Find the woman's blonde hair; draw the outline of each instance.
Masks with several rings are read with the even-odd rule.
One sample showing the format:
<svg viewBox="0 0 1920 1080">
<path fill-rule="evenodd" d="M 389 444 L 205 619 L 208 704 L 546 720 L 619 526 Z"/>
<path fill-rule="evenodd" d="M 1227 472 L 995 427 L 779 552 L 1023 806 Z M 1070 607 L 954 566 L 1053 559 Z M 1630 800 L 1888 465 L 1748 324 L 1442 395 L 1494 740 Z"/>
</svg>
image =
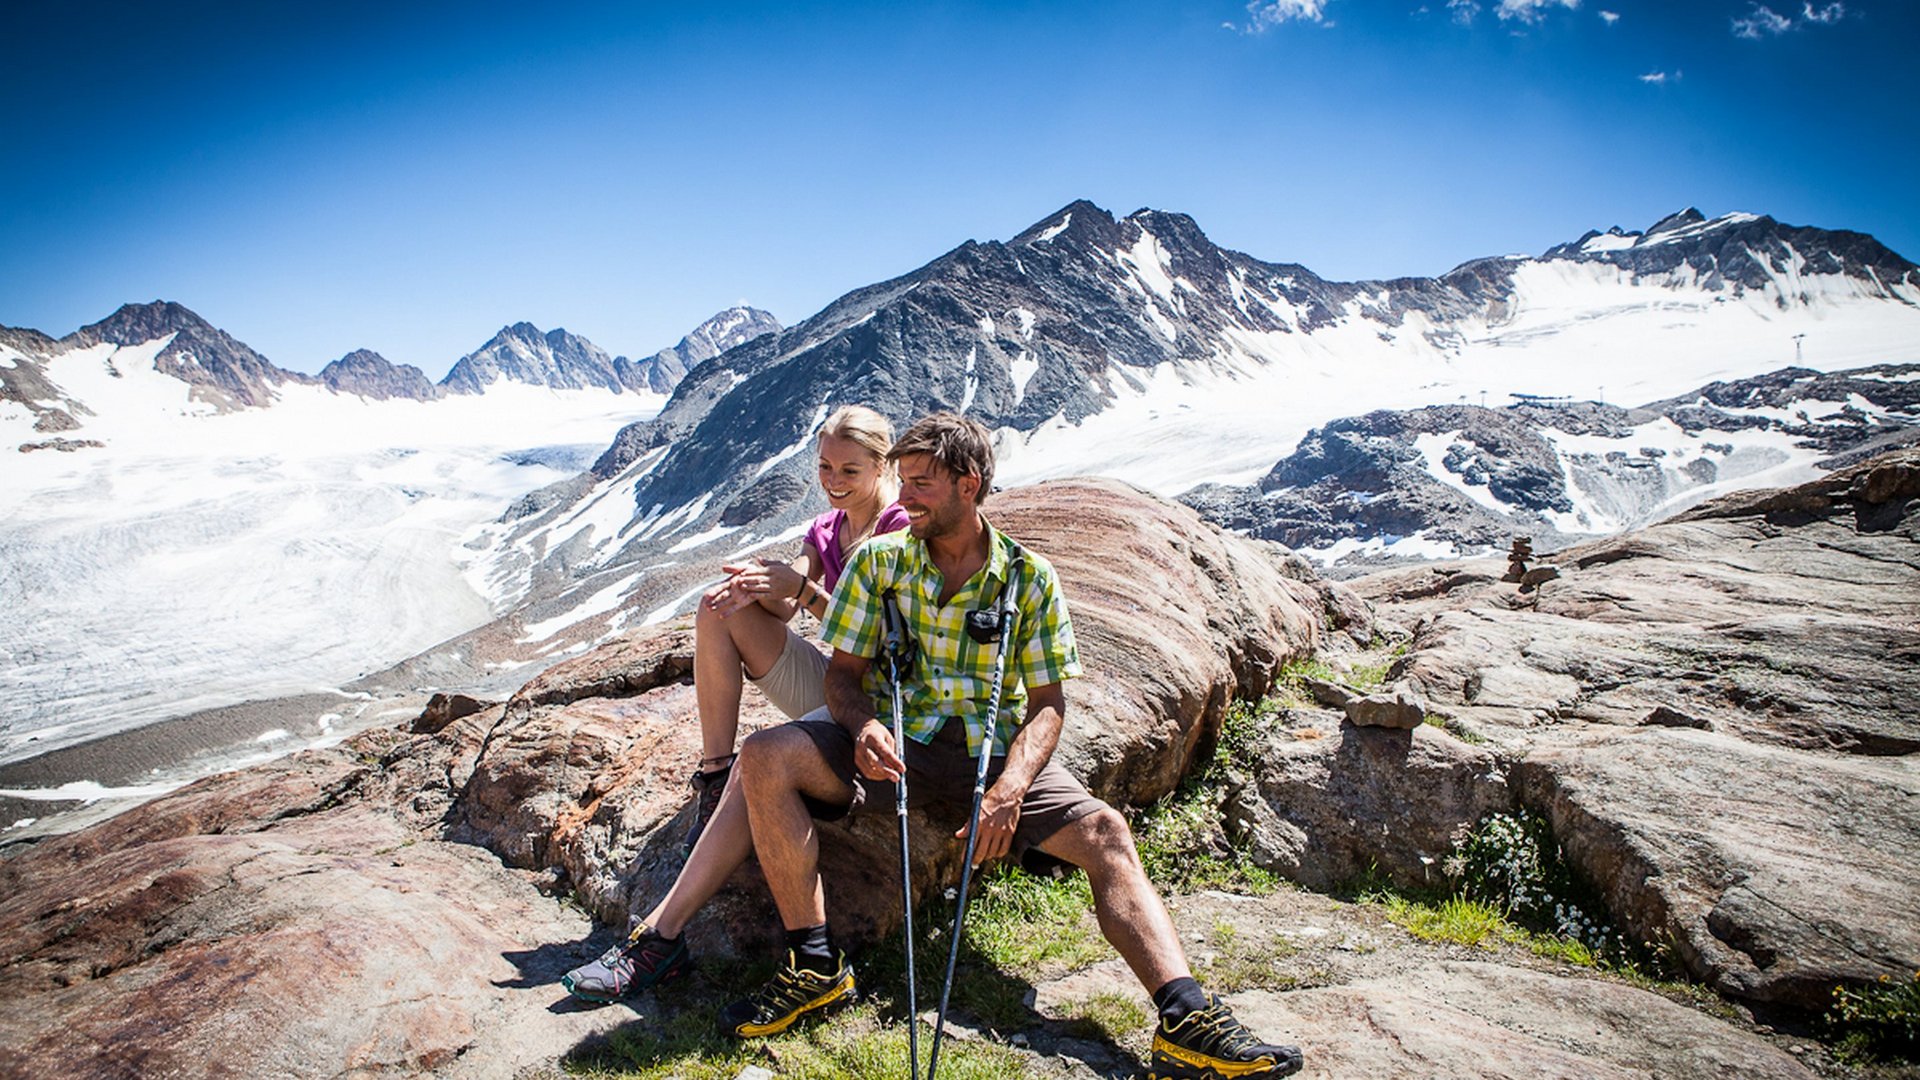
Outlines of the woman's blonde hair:
<svg viewBox="0 0 1920 1080">
<path fill-rule="evenodd" d="M 830 435 L 854 442 L 869 452 L 878 463 L 886 464 L 893 442 L 893 426 L 887 418 L 871 408 L 860 405 L 847 405 L 836 410 L 827 419 L 821 431 L 822 436 Z"/>
</svg>

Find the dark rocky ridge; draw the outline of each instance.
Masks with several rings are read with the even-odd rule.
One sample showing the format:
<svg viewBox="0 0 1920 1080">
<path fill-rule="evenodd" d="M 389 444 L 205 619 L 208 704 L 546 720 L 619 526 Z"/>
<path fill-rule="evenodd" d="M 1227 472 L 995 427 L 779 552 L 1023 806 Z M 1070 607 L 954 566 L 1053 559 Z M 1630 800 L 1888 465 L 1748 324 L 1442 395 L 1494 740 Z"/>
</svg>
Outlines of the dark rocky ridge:
<svg viewBox="0 0 1920 1080">
<path fill-rule="evenodd" d="M 1103 409 L 1110 399 L 1109 383 L 1168 360 L 1192 366 L 1216 363 L 1222 330 L 1310 334 L 1351 310 L 1391 331 L 1417 310 L 1440 327 L 1428 336 L 1444 347 L 1449 322 L 1497 313 L 1512 290 L 1514 259 L 1473 260 L 1438 278 L 1330 283 L 1297 264 L 1269 263 L 1213 245 L 1190 217 L 1145 209 L 1121 220 L 1083 200 L 1066 207 L 1007 242 L 968 242 L 908 275 L 851 292 L 812 318 L 691 372 L 658 418 L 625 429 L 593 468 L 601 480 L 617 475 L 649 450 L 665 450 L 637 497 L 638 507 L 682 505 L 722 483 L 715 505 L 723 504 L 756 466 L 808 436 L 814 416 L 793 402 L 868 402 L 899 423 L 936 408 L 961 409 L 991 427 L 1029 432 L 1056 415 L 1071 423 Z M 1717 268 L 1702 278 L 1706 287 L 1737 292 L 1771 283 L 1748 267 L 1786 268 L 1789 245 L 1803 257 L 1835 247 L 1817 266 L 1855 279 L 1863 289 L 1891 297 L 1890 282 L 1920 283 L 1920 269 L 1862 235 L 1786 226 L 1761 218 L 1715 225 L 1653 247 L 1591 253 L 1563 244 L 1542 257 L 1614 263 L 1638 258 L 1647 274 L 1684 264 Z M 1164 275 L 1176 283 L 1165 297 L 1141 287 L 1126 265 L 1146 238 L 1165 253 Z M 1024 357 L 1036 367 L 1024 386 L 1015 387 L 1013 361 Z M 1662 223 L 1664 234 L 1693 219 L 1683 214 Z M 790 459 L 776 467 L 803 474 L 806 463 Z"/>
<path fill-rule="evenodd" d="M 82 328 L 59 342 L 62 349 L 84 348 L 103 342 L 126 347 L 172 336 L 172 341 L 155 357 L 154 369 L 192 385 L 201 396 L 224 408 L 266 406 L 277 396 L 277 388 L 288 383 L 312 384 L 315 378 L 279 368 L 258 353 L 176 302 L 156 301 L 149 304 L 126 304 L 106 319 Z"/>
<path fill-rule="evenodd" d="M 1603 262 L 1639 274 L 1663 274 L 1688 266 L 1708 288 L 1762 289 L 1793 273 L 1838 274 L 1861 280 L 1900 281 L 1914 266 L 1866 233 L 1785 225 L 1764 214 L 1708 230 L 1699 229 L 1708 221 L 1697 209 L 1689 208 L 1659 221 L 1643 234 L 1610 229 L 1607 236 L 1634 239 L 1632 246 L 1587 252 L 1583 246 L 1602 233 L 1589 232 L 1580 239 L 1548 250 L 1541 258 L 1564 258 Z M 1792 297 L 1782 296 L 1783 307 Z"/>
<path fill-rule="evenodd" d="M 1581 497 L 1633 500 L 1652 511 L 1718 479 L 1735 448 L 1715 441 L 1715 433 L 1762 431 L 1778 434 L 1780 444 L 1816 452 L 1828 469 L 1920 441 L 1920 363 L 1828 373 L 1793 367 L 1748 379 L 1713 383 L 1692 393 L 1630 409 L 1588 402 L 1549 404 L 1525 402 L 1497 409 L 1461 405 L 1378 412 L 1334 421 L 1307 434 L 1296 451 L 1250 487 L 1202 486 L 1180 498 L 1226 528 L 1300 548 L 1322 548 L 1344 539 L 1367 540 L 1420 535 L 1465 549 L 1505 546 L 1515 535 L 1529 535 L 1544 543 L 1561 543 L 1581 533 L 1561 533 L 1547 515 L 1569 513 Z M 1701 440 L 1701 453 L 1674 470 L 1662 450 L 1645 448 L 1631 439 L 1634 429 L 1663 417 Z M 1462 483 L 1483 487 L 1516 511 L 1502 514 L 1431 475 L 1415 445 L 1417 437 L 1458 432 L 1441 465 Z M 1546 432 L 1620 439 L 1620 449 L 1603 454 L 1558 452 Z M 1788 411 L 1787 418 L 1749 413 L 1757 408 Z M 1852 403 L 1858 399 L 1876 408 L 1874 417 Z"/>
<path fill-rule="evenodd" d="M 445 395 L 445 390 L 431 382 L 422 370 L 412 365 L 394 365 L 376 352 L 360 349 L 328 364 L 319 374 L 320 381 L 337 392 L 352 394 L 375 400 L 403 398 L 425 401 L 437 399 Z"/>
</svg>

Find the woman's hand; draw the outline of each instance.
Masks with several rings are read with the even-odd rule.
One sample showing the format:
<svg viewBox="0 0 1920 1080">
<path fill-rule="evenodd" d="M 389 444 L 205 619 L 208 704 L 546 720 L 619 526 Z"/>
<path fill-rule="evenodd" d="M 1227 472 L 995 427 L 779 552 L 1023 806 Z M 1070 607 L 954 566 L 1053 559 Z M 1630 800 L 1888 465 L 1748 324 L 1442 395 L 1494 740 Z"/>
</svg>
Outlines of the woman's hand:
<svg viewBox="0 0 1920 1080">
<path fill-rule="evenodd" d="M 704 596 L 703 603 L 722 617 L 728 617 L 750 604 L 767 602 L 778 603 L 791 603 L 803 580 L 799 571 L 784 562 L 756 558 L 750 565 L 723 565 L 722 569 L 729 575 L 728 579 Z"/>
</svg>

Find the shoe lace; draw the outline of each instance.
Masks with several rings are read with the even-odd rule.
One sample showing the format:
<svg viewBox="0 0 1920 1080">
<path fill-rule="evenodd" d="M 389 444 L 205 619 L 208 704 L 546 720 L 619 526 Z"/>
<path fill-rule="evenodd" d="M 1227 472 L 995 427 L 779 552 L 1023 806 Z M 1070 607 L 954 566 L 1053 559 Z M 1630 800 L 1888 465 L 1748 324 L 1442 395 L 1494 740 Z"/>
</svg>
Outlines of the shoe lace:
<svg viewBox="0 0 1920 1080">
<path fill-rule="evenodd" d="M 1191 1014 L 1188 1021 L 1193 1027 L 1193 1048 L 1224 1056 L 1251 1053 L 1262 1045 L 1259 1039 L 1249 1032 L 1225 1006 L 1216 1000 L 1207 1009 Z"/>
<path fill-rule="evenodd" d="M 806 984 L 806 976 L 813 974 L 794 967 L 785 967 L 757 992 L 752 999 L 755 1012 L 763 1017 L 783 1015 L 793 1007 L 806 1001 L 814 989 Z"/>
</svg>

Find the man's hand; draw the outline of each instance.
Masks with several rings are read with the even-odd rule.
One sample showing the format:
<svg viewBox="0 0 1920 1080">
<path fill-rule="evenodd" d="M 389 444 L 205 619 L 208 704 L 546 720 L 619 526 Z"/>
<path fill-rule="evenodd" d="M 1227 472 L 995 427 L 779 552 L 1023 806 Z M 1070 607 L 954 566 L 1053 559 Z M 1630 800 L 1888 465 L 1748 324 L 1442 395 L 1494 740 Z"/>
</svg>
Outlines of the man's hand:
<svg viewBox="0 0 1920 1080">
<path fill-rule="evenodd" d="M 1013 836 L 1018 824 L 1025 790 L 1013 791 L 1003 782 L 996 782 L 983 796 L 979 821 L 980 829 L 976 843 L 973 863 L 977 866 L 1006 854 L 1011 850 Z M 964 826 L 955 834 L 956 838 L 965 839 L 968 827 Z"/>
<path fill-rule="evenodd" d="M 904 763 L 896 752 L 891 732 L 876 718 L 867 721 L 855 737 L 854 760 L 856 767 L 862 775 L 872 780 L 891 780 L 898 782 L 904 775 Z"/>
</svg>

